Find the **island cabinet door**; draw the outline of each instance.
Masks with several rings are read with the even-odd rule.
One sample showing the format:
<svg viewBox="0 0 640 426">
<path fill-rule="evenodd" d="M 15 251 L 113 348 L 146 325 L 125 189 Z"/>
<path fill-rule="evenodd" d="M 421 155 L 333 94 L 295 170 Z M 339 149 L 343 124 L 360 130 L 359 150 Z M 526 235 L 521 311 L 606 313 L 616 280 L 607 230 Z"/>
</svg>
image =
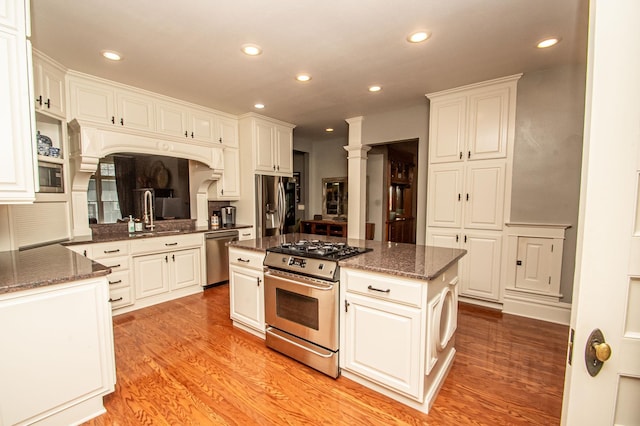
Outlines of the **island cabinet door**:
<svg viewBox="0 0 640 426">
<path fill-rule="evenodd" d="M 263 272 L 230 265 L 229 270 L 230 294 L 230 315 L 231 319 L 256 330 L 263 333 L 265 329 L 264 310 L 264 301 Z"/>
<path fill-rule="evenodd" d="M 419 401 L 423 401 L 424 362 L 421 362 L 421 330 L 420 323 L 421 313 L 419 309 L 362 296 L 346 292 L 345 304 L 343 304 L 344 326 L 341 345 L 342 354 L 341 359 L 342 368 Z"/>
</svg>

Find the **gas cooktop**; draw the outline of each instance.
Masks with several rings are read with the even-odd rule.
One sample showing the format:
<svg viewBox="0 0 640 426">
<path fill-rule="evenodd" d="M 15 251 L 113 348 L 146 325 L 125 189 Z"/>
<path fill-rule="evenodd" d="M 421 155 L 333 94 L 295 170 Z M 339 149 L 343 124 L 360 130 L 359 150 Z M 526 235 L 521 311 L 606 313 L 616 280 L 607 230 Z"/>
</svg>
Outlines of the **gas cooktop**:
<svg viewBox="0 0 640 426">
<path fill-rule="evenodd" d="M 295 256 L 328 260 L 341 260 L 371 251 L 374 249 L 368 248 L 350 246 L 345 243 L 339 242 L 328 242 L 317 240 L 300 240 L 293 243 L 284 243 L 278 246 L 268 248 L 267 251 Z"/>
</svg>

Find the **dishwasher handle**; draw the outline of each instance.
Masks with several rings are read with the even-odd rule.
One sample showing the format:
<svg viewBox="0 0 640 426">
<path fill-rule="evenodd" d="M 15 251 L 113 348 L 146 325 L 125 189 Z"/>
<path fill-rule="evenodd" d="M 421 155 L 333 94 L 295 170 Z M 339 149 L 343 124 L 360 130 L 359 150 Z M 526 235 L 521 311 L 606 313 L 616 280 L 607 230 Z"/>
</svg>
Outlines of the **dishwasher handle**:
<svg viewBox="0 0 640 426">
<path fill-rule="evenodd" d="M 239 234 L 237 230 L 232 230 L 234 231 L 226 231 L 210 232 L 206 232 L 205 235 L 205 239 L 224 239 L 234 241 L 238 240 Z"/>
</svg>

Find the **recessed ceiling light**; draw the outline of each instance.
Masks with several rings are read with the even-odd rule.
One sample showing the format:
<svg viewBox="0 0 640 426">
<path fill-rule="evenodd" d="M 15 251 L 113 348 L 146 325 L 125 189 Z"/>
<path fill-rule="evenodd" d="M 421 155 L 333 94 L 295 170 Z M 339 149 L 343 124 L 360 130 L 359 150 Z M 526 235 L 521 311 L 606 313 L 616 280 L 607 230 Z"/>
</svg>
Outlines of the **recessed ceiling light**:
<svg viewBox="0 0 640 426">
<path fill-rule="evenodd" d="M 561 40 L 558 38 L 549 38 L 539 42 L 537 45 L 538 48 L 547 48 L 556 45 Z"/>
<path fill-rule="evenodd" d="M 264 109 L 265 107 L 265 105 L 260 103 L 257 103 L 253 106 L 257 109 Z"/>
<path fill-rule="evenodd" d="M 258 45 L 252 44 L 245 44 L 241 46 L 241 48 L 242 52 L 250 56 L 256 56 L 261 54 L 262 53 L 262 49 Z"/>
<path fill-rule="evenodd" d="M 326 128 L 325 131 L 328 132 L 332 132 L 335 130 L 332 128 Z"/>
<path fill-rule="evenodd" d="M 375 85 L 371 86 L 367 89 L 371 92 L 378 92 L 382 90 L 381 86 Z"/>
<path fill-rule="evenodd" d="M 296 76 L 296 80 L 300 82 L 307 82 L 311 80 L 311 76 L 307 74 L 300 74 Z"/>
<path fill-rule="evenodd" d="M 430 37 L 429 33 L 425 31 L 419 31 L 409 35 L 406 40 L 412 43 L 419 43 L 426 40 Z"/>
<path fill-rule="evenodd" d="M 118 61 L 122 59 L 122 56 L 118 52 L 107 50 L 101 52 L 102 56 L 106 58 L 107 59 L 114 61 Z"/>
</svg>

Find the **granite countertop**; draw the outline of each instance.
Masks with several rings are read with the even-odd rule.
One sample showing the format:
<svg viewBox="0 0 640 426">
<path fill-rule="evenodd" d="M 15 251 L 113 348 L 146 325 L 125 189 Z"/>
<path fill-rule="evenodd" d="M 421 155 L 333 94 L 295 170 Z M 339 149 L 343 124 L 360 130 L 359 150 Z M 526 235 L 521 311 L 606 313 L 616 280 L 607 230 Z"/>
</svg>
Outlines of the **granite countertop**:
<svg viewBox="0 0 640 426">
<path fill-rule="evenodd" d="M 429 280 L 438 276 L 447 268 L 466 254 L 466 250 L 460 249 L 377 241 L 341 238 L 313 234 L 294 233 L 284 235 L 259 238 L 252 240 L 229 242 L 228 246 L 263 252 L 268 248 L 287 242 L 295 242 L 302 239 L 335 242 L 345 242 L 349 245 L 353 246 L 373 248 L 372 251 L 343 260 L 338 263 L 341 267 L 357 269 L 422 280 Z"/>
<path fill-rule="evenodd" d="M 0 252 L 0 295 L 8 293 L 90 278 L 107 275 L 112 270 L 68 249 L 59 244 L 19 251 Z"/>
<path fill-rule="evenodd" d="M 178 235 L 197 233 L 212 233 L 233 230 L 243 229 L 252 227 L 252 225 L 245 225 L 239 224 L 232 227 L 221 227 L 217 229 L 212 229 L 208 227 L 188 229 L 158 229 L 151 231 L 147 230 L 129 234 L 125 227 L 114 227 L 112 232 L 107 232 L 95 233 L 91 236 L 78 237 L 66 242 L 62 243 L 64 246 L 73 245 L 109 242 L 127 240 L 135 240 L 149 238 Z"/>
</svg>

